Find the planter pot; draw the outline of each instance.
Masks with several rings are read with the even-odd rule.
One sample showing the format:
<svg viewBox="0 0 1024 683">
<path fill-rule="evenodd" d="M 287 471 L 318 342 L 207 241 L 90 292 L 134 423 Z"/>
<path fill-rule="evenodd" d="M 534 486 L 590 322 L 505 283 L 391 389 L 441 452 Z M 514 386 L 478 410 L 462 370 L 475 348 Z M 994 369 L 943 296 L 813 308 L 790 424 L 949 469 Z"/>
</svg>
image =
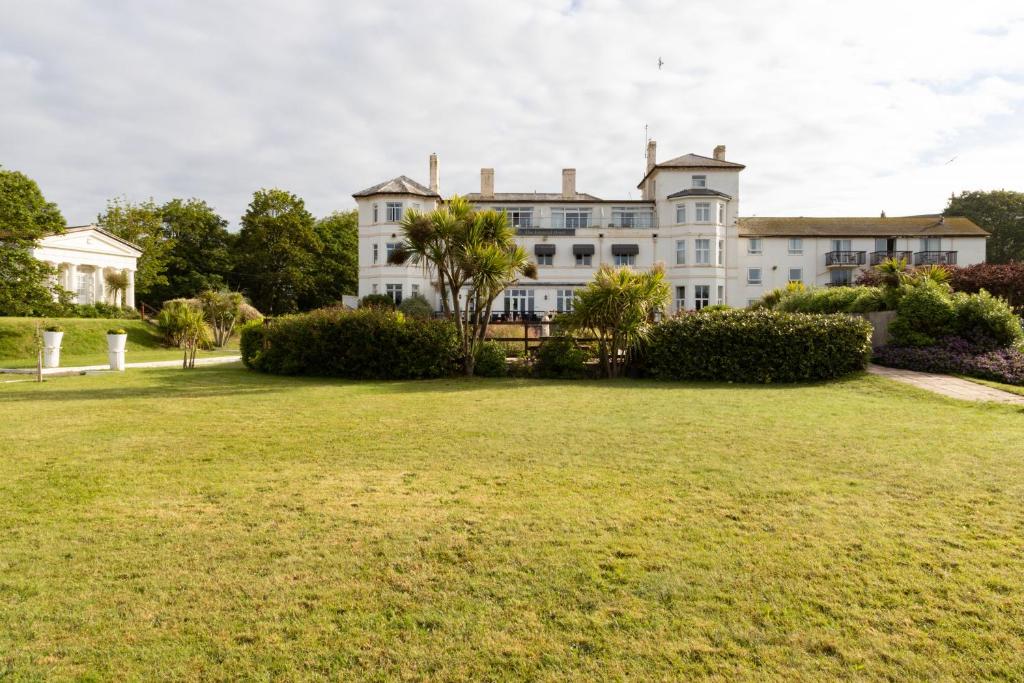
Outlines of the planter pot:
<svg viewBox="0 0 1024 683">
<path fill-rule="evenodd" d="M 46 368 L 55 368 L 59 367 L 61 345 L 64 332 L 43 331 L 43 338 L 44 343 L 43 366 Z"/>
<path fill-rule="evenodd" d="M 107 334 L 108 348 L 108 358 L 111 370 L 121 371 L 125 371 L 125 349 L 127 338 L 127 334 Z"/>
</svg>

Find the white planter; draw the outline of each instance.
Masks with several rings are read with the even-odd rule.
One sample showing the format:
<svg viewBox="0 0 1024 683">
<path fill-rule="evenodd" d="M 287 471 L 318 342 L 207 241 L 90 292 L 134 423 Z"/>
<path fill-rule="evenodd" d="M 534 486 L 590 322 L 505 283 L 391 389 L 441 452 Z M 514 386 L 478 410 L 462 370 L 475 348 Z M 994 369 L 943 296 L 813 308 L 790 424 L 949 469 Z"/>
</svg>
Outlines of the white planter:
<svg viewBox="0 0 1024 683">
<path fill-rule="evenodd" d="M 43 364 L 44 368 L 55 368 L 59 367 L 60 361 L 60 351 L 64 332 L 44 331 L 43 336 L 44 345 Z"/>
<path fill-rule="evenodd" d="M 127 334 L 107 334 L 108 348 L 108 358 L 111 370 L 121 371 L 125 371 L 125 349 L 127 338 Z"/>
</svg>

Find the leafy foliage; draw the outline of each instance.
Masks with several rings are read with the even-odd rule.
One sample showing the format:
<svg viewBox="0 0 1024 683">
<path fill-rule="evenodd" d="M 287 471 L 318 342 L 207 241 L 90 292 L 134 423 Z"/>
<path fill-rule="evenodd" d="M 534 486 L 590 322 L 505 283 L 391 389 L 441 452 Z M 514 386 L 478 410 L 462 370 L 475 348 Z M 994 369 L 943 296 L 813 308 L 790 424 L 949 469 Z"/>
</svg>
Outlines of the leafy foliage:
<svg viewBox="0 0 1024 683">
<path fill-rule="evenodd" d="M 866 321 L 846 316 L 787 313 L 765 310 L 736 310 L 732 311 L 685 315 L 662 323 L 653 330 L 646 348 L 647 371 L 651 376 L 662 379 L 693 379 L 757 383 L 805 381 L 836 378 L 865 368 L 870 354 L 871 325 Z"/>
<path fill-rule="evenodd" d="M 398 308 L 404 315 L 417 318 L 428 318 L 433 316 L 433 308 L 424 296 L 416 294 L 403 299 Z"/>
<path fill-rule="evenodd" d="M 194 198 L 186 200 L 176 198 L 166 202 L 160 209 L 162 238 L 168 245 L 164 273 L 167 283 L 155 285 L 151 290 L 150 298 L 157 302 L 177 298 L 191 298 L 206 290 L 220 290 L 227 286 L 233 264 L 232 250 L 235 238 L 228 230 L 228 221 L 221 217 L 205 201 Z"/>
<path fill-rule="evenodd" d="M 343 295 L 351 295 L 357 293 L 358 281 L 358 212 L 354 210 L 340 212 L 336 212 L 315 222 L 314 231 L 320 243 L 320 248 L 316 255 L 316 268 L 312 277 L 314 281 L 312 286 L 300 299 L 299 308 L 305 310 L 328 306 L 333 302 L 341 300 Z"/>
<path fill-rule="evenodd" d="M 935 345 L 924 347 L 908 347 L 886 346 L 876 351 L 875 362 L 887 366 L 917 371 L 964 375 L 1016 385 L 1024 386 L 1024 354 L 1019 348 L 1009 347 L 994 349 L 980 349 L 970 341 L 956 337 L 947 337 Z"/>
<path fill-rule="evenodd" d="M 953 299 L 955 310 L 954 332 L 958 336 L 980 348 L 989 347 L 996 348 L 1009 347 L 1020 343 L 1024 336 L 1021 326 L 1021 320 L 1004 300 L 993 296 L 983 289 L 976 294 L 957 294 Z"/>
<path fill-rule="evenodd" d="M 389 296 L 385 294 L 367 294 L 360 301 L 360 308 L 373 308 L 387 310 L 395 310 L 394 300 Z"/>
<path fill-rule="evenodd" d="M 456 328 L 450 321 L 408 318 L 399 313 L 370 308 L 348 311 L 332 308 L 302 314 L 279 317 L 262 326 L 246 326 L 242 332 L 241 347 L 243 362 L 251 369 L 275 374 L 333 376 L 357 379 L 406 379 L 440 377 L 452 374 L 460 362 L 460 344 Z"/>
<path fill-rule="evenodd" d="M 508 364 L 504 347 L 501 343 L 493 341 L 485 341 L 478 347 L 476 361 L 474 367 L 474 374 L 483 377 L 505 377 L 508 373 Z"/>
<path fill-rule="evenodd" d="M 929 346 L 935 344 L 939 338 L 953 334 L 956 311 L 947 287 L 938 284 L 930 280 L 922 280 L 918 282 L 900 285 L 898 289 L 899 295 L 897 307 L 897 316 L 890 326 L 894 344 L 900 346 Z"/>
<path fill-rule="evenodd" d="M 242 314 L 241 308 L 244 300 L 241 294 L 237 292 L 208 290 L 199 294 L 198 301 L 206 321 L 212 329 L 212 340 L 214 345 L 219 348 L 223 348 L 232 336 L 236 323 L 240 321 Z"/>
<path fill-rule="evenodd" d="M 1006 300 L 1017 311 L 1024 313 L 1024 261 L 1007 263 L 982 263 L 960 268 L 950 269 L 950 283 L 955 291 L 975 293 L 983 289 Z"/>
<path fill-rule="evenodd" d="M 98 302 L 91 304 L 76 304 L 68 305 L 62 313 L 65 317 L 90 318 L 115 319 L 136 319 L 140 318 L 139 312 L 135 308 L 118 307 L 114 305 L 102 302 Z"/>
<path fill-rule="evenodd" d="M 537 350 L 535 372 L 538 377 L 553 379 L 580 379 L 587 376 L 587 362 L 594 355 L 586 349 L 579 347 L 571 337 L 560 335 L 545 340 Z"/>
<path fill-rule="evenodd" d="M 944 212 L 945 216 L 966 216 L 983 228 L 992 233 L 987 242 L 987 262 L 1000 264 L 1015 261 L 1024 261 L 1024 193 L 1004 190 L 994 191 L 966 191 L 957 196 L 951 198 Z"/>
<path fill-rule="evenodd" d="M 124 198 L 116 198 L 108 201 L 106 209 L 97 219 L 98 224 L 107 231 L 138 246 L 143 252 L 137 263 L 135 278 L 136 297 L 145 300 L 158 301 L 155 295 L 157 288 L 169 284 L 165 273 L 173 242 L 164 238 L 162 210 L 152 199 L 146 201 L 134 203 Z"/>
<path fill-rule="evenodd" d="M 785 292 L 776 298 L 774 306 L 765 306 L 776 310 L 786 312 L 815 313 L 864 313 L 882 310 L 886 307 L 881 289 L 876 287 L 828 287 L 826 288 L 813 288 L 790 292 Z"/>
<path fill-rule="evenodd" d="M 157 317 L 157 325 L 169 346 L 181 347 L 184 343 L 186 334 L 191 320 L 193 311 L 200 310 L 196 300 L 186 299 L 176 299 L 165 302 Z"/>
</svg>

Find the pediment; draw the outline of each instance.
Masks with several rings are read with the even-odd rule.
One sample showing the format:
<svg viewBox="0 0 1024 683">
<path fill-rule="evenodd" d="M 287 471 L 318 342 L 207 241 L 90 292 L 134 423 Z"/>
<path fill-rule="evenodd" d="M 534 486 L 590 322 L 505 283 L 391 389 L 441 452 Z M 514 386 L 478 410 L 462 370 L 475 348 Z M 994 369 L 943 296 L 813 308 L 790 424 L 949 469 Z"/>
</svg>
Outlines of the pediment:
<svg viewBox="0 0 1024 683">
<path fill-rule="evenodd" d="M 78 228 L 70 228 L 64 234 L 46 236 L 39 241 L 39 246 L 54 249 L 63 249 L 111 256 L 136 257 L 141 256 L 141 251 L 125 242 L 93 226 Z"/>
</svg>

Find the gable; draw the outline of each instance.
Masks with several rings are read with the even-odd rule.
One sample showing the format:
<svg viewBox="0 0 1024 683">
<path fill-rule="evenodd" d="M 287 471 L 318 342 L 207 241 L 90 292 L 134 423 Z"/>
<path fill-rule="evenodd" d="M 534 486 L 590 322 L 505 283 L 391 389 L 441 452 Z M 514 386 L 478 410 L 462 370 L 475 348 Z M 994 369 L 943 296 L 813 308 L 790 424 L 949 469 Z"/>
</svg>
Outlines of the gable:
<svg viewBox="0 0 1024 683">
<path fill-rule="evenodd" d="M 53 250 L 65 250 L 78 252 L 135 258 L 141 256 L 142 252 L 129 243 L 92 226 L 81 228 L 70 228 L 65 233 L 56 235 L 49 235 L 39 240 L 38 246 Z"/>
</svg>

